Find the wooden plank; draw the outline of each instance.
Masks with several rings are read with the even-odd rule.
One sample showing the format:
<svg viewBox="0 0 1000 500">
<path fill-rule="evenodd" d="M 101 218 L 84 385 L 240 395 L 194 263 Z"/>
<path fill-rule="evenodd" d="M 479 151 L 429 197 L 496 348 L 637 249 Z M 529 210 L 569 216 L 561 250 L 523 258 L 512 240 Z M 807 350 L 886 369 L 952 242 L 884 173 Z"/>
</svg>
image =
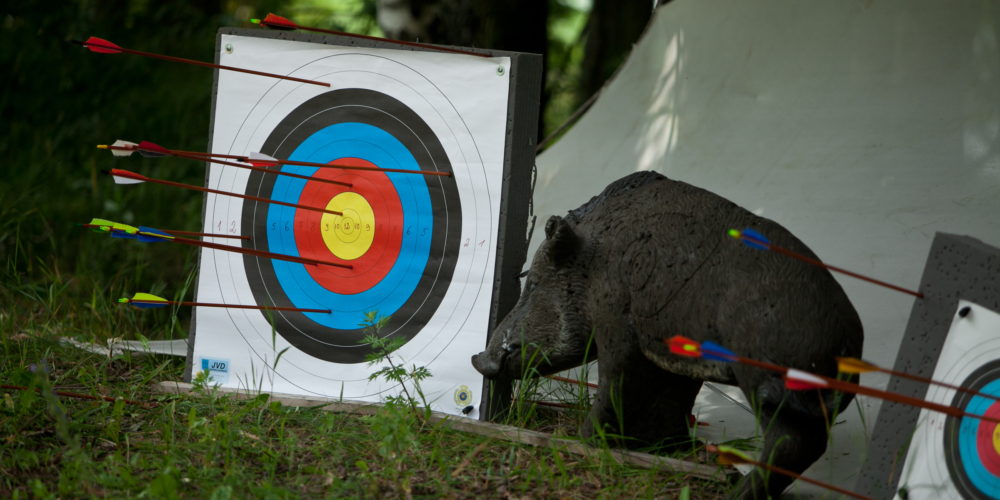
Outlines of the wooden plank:
<svg viewBox="0 0 1000 500">
<path fill-rule="evenodd" d="M 701 464 L 639 452 L 611 449 L 602 449 L 588 446 L 576 440 L 554 437 L 550 434 L 437 412 L 432 412 L 430 422 L 434 424 L 442 423 L 453 430 L 534 446 L 551 448 L 577 455 L 595 459 L 608 457 L 621 464 L 644 469 L 661 469 L 683 473 L 702 479 L 733 483 L 739 476 L 738 472 L 713 465 Z M 343 413 L 375 414 L 382 404 L 320 397 L 263 392 L 270 395 L 270 400 L 280 402 L 284 405 L 305 408 L 323 406 L 322 410 Z M 159 383 L 155 389 L 165 393 L 185 394 L 193 391 L 193 384 L 170 381 Z M 253 398 L 258 394 L 238 389 L 219 387 L 219 394 L 233 394 L 242 399 Z"/>
</svg>

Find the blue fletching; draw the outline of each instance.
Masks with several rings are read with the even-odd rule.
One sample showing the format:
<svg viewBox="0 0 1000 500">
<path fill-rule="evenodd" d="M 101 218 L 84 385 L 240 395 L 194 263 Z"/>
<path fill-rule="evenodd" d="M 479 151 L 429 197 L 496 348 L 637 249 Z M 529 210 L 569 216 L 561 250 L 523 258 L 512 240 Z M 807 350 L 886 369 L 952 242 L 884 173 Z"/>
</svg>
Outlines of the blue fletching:
<svg viewBox="0 0 1000 500">
<path fill-rule="evenodd" d="M 767 244 L 771 244 L 766 237 L 750 228 L 747 228 L 742 231 L 742 235 L 749 237 Z M 768 250 L 768 247 L 751 240 L 743 238 L 742 241 L 748 247 L 760 250 Z"/>
<path fill-rule="evenodd" d="M 120 238 L 133 239 L 137 238 L 137 234 L 131 234 L 124 231 L 112 230 L 111 234 L 113 238 Z"/>
<path fill-rule="evenodd" d="M 141 242 L 159 242 L 166 241 L 173 238 L 173 236 L 169 234 L 159 230 L 153 228 L 140 226 L 138 231 L 141 233 L 150 233 L 164 236 L 162 237 L 152 236 L 141 234 L 138 235 L 138 240 Z"/>
<path fill-rule="evenodd" d="M 144 309 L 164 307 L 168 305 L 166 302 L 162 303 L 158 303 L 142 302 L 143 303 L 135 302 L 128 302 L 132 305 L 138 308 Z"/>
<path fill-rule="evenodd" d="M 701 343 L 700 347 L 703 359 L 725 362 L 735 362 L 736 354 L 711 341 L 706 341 Z"/>
</svg>

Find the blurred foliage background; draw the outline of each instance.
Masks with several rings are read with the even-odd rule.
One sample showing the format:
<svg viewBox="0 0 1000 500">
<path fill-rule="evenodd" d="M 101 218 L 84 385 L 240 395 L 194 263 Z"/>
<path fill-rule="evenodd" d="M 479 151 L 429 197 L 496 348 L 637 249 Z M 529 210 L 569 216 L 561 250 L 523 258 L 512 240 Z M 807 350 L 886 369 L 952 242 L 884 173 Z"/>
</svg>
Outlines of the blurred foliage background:
<svg viewBox="0 0 1000 500">
<path fill-rule="evenodd" d="M 202 195 L 155 185 L 117 186 L 99 170 L 119 167 L 178 182 L 203 185 L 205 164 L 181 159 L 118 159 L 94 146 L 119 140 L 149 140 L 170 148 L 203 151 L 207 146 L 213 72 L 207 69 L 130 56 L 96 55 L 68 41 L 96 36 L 133 49 L 207 61 L 213 60 L 218 27 L 256 27 L 249 20 L 273 12 L 305 25 L 407 40 L 544 53 L 546 72 L 540 136 L 544 137 L 559 125 L 608 78 L 625 58 L 651 15 L 651 0 L 189 0 L 8 0 L 0 10 L 0 159 L 0 252 L 6 265 L 0 288 L 0 320 L 9 321 L 17 300 L 51 293 L 54 285 L 71 301 L 66 314 L 79 314 L 140 290 L 175 298 L 183 291 L 198 261 L 195 249 L 166 244 L 141 244 L 92 233 L 72 225 L 95 217 L 167 229 L 200 231 Z M 145 316 L 150 323 L 163 319 L 154 314 Z"/>
</svg>

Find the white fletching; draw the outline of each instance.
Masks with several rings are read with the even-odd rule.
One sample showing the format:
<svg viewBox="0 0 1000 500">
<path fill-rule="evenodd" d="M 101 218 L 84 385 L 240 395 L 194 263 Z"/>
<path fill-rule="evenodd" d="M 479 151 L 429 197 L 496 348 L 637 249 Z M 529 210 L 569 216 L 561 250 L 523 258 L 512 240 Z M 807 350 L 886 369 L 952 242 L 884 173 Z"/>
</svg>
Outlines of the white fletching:
<svg viewBox="0 0 1000 500">
<path fill-rule="evenodd" d="M 112 146 L 119 147 L 126 147 L 131 149 L 129 150 L 121 150 L 113 149 L 111 150 L 114 156 L 119 157 L 128 156 L 132 154 L 137 146 L 138 144 L 122 140 L 117 140 Z"/>
<path fill-rule="evenodd" d="M 123 184 L 121 185 L 130 184 L 136 184 L 143 183 L 143 180 L 136 179 L 128 177 L 113 175 L 114 180 L 116 184 Z"/>
<path fill-rule="evenodd" d="M 786 377 L 791 380 L 797 381 L 816 386 L 823 387 L 827 387 L 827 382 L 818 376 L 800 370 L 789 368 L 786 373 Z"/>
<path fill-rule="evenodd" d="M 249 163 L 268 163 L 276 165 L 278 161 L 277 159 L 267 155 L 257 152 L 252 152 L 248 157 Z"/>
</svg>

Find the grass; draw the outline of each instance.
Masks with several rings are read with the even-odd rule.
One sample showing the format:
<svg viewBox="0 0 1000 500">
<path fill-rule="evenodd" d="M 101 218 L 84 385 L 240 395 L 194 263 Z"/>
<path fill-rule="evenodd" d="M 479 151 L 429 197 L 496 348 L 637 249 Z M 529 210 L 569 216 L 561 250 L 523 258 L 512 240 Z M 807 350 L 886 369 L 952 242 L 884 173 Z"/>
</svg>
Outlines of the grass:
<svg viewBox="0 0 1000 500">
<path fill-rule="evenodd" d="M 397 498 L 721 498 L 729 486 L 671 472 L 623 467 L 609 459 L 583 458 L 550 448 L 538 448 L 463 433 L 428 424 L 405 405 L 391 405 L 371 416 L 286 407 L 263 396 L 248 400 L 218 394 L 202 384 L 198 394 L 161 394 L 152 387 L 157 381 L 182 379 L 183 363 L 180 358 L 123 354 L 112 358 L 71 347 L 62 339 L 69 338 L 102 344 L 125 333 L 128 338 L 161 338 L 181 332 L 176 317 L 166 310 L 161 317 L 142 315 L 115 303 L 130 281 L 121 277 L 100 287 L 91 279 L 69 279 L 54 270 L 33 282 L 9 268 L 0 291 L 0 384 L 34 387 L 39 392 L 4 389 L 0 412 L 0 498 L 112 498 L 142 496 L 153 498 L 307 498 L 326 497 Z M 511 422 L 564 436 L 575 435 L 583 412 L 544 409 L 528 402 L 539 395 L 528 383 L 522 387 Z M 56 397 L 53 389 L 139 401 L 146 405 Z M 92 287 L 91 294 L 80 294 L 81 283 Z M 589 404 L 589 398 L 580 395 L 577 406 Z"/>
</svg>

